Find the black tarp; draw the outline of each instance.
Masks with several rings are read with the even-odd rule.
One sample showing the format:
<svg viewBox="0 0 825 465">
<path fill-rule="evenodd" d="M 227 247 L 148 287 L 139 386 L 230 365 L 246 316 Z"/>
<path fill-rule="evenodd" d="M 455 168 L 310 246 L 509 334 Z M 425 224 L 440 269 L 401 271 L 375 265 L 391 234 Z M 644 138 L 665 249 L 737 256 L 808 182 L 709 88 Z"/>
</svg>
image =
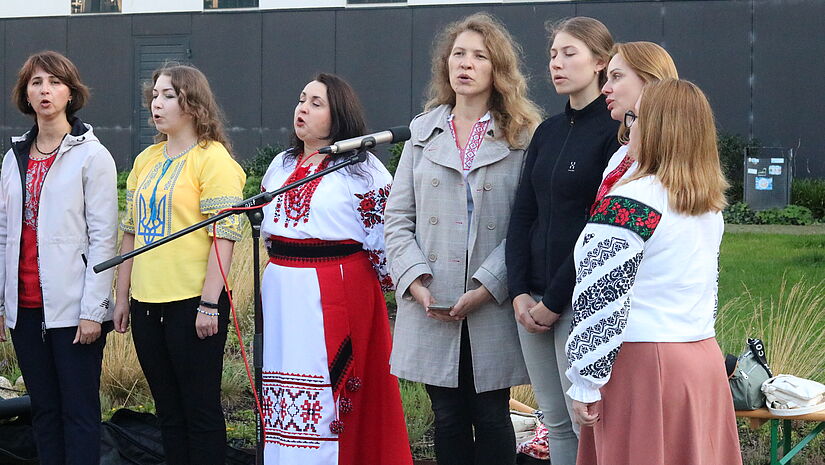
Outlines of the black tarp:
<svg viewBox="0 0 825 465">
<path fill-rule="evenodd" d="M 139 413 L 124 408 L 114 413 L 110 420 L 102 423 L 101 446 L 101 465 L 165 465 L 165 463 L 157 417 L 147 413 Z M 29 418 L 21 417 L 12 423 L 0 424 L 0 465 L 14 465 L 37 464 L 36 452 Z M 254 455 L 227 445 L 227 465 L 254 465 Z"/>
</svg>

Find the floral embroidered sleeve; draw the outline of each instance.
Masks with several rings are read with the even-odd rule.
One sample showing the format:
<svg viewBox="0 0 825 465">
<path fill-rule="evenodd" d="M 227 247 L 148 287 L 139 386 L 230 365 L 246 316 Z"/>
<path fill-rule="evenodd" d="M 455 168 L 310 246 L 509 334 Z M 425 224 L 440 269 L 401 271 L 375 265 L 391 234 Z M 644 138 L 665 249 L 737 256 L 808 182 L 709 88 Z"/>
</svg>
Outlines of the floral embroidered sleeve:
<svg viewBox="0 0 825 465">
<path fill-rule="evenodd" d="M 135 193 L 138 187 L 138 179 L 140 172 L 144 165 L 144 157 L 139 154 L 136 158 L 132 169 L 127 177 L 125 193 L 125 212 L 121 217 L 119 227 L 124 233 L 135 234 L 135 212 L 134 199 Z"/>
<path fill-rule="evenodd" d="M 576 278 L 573 299 L 573 323 L 566 345 L 568 364 L 567 376 L 573 384 L 567 392 L 568 397 L 581 402 L 590 403 L 601 399 L 599 389 L 607 383 L 611 375 L 612 367 L 621 347 L 631 301 L 632 289 L 639 266 L 644 254 L 645 243 L 653 234 L 661 218 L 659 211 L 637 200 L 619 196 L 608 196 L 601 200 L 580 236 L 575 248 Z"/>
<path fill-rule="evenodd" d="M 363 226 L 366 234 L 363 247 L 368 254 L 371 263 L 376 272 L 383 292 L 394 290 L 394 285 L 390 275 L 385 251 L 384 234 L 384 216 L 387 199 L 390 191 L 392 180 L 391 176 L 375 157 L 370 156 L 370 161 L 363 165 L 368 168 L 371 182 L 357 183 L 362 186 L 361 192 L 354 192 L 355 208 Z"/>
</svg>

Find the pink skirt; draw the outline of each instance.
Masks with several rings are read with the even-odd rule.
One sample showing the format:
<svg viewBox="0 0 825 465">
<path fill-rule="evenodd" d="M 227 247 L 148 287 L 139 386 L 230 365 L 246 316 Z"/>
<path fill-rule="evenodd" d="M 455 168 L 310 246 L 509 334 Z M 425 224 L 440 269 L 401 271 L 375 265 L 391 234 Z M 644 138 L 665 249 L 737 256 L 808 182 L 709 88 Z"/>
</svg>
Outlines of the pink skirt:
<svg viewBox="0 0 825 465">
<path fill-rule="evenodd" d="M 742 461 L 733 404 L 724 366 L 724 359 L 714 337 L 697 342 L 683 343 L 624 343 L 615 362 L 611 379 L 601 390 L 602 400 L 597 406 L 601 420 L 592 427 L 581 427 L 577 465 L 741 465 Z"/>
</svg>

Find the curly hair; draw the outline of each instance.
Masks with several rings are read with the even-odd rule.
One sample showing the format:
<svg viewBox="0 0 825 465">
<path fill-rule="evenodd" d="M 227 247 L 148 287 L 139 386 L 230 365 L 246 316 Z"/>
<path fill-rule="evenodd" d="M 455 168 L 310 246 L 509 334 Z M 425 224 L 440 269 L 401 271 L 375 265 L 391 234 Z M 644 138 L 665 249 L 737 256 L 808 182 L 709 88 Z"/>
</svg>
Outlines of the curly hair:
<svg viewBox="0 0 825 465">
<path fill-rule="evenodd" d="M 220 142 L 231 155 L 232 151 L 230 142 L 226 135 L 224 127 L 224 115 L 217 102 L 206 77 L 201 71 L 192 66 L 169 62 L 153 72 L 152 80 L 144 85 L 144 104 L 147 108 L 151 108 L 153 87 L 161 75 L 169 76 L 173 87 L 177 95 L 181 110 L 192 117 L 200 147 L 206 147 L 210 141 Z M 154 138 L 156 143 L 167 140 L 167 135 L 159 131 Z M 150 116 L 149 124 L 154 126 L 154 122 Z"/>
<path fill-rule="evenodd" d="M 541 109 L 529 99 L 526 79 L 522 69 L 521 48 L 501 23 L 491 15 L 483 13 L 477 13 L 450 24 L 444 29 L 435 41 L 432 58 L 432 74 L 428 89 L 428 100 L 425 106 L 425 111 L 442 104 L 455 105 L 457 97 L 449 79 L 448 59 L 454 43 L 458 35 L 466 31 L 476 32 L 484 38 L 484 44 L 490 54 L 493 86 L 489 104 L 490 111 L 500 129 L 504 138 L 512 148 L 525 148 L 532 133 L 541 120 Z"/>
</svg>

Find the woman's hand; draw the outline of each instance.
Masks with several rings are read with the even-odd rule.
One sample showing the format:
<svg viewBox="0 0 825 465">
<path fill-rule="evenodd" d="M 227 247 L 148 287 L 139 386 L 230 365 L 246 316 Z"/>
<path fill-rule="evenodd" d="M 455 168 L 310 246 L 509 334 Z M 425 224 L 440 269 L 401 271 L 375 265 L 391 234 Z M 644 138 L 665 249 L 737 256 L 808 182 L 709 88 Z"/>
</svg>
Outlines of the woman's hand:
<svg viewBox="0 0 825 465">
<path fill-rule="evenodd" d="M 125 333 L 129 326 L 129 302 L 125 299 L 117 299 L 115 306 L 113 317 L 114 328 L 117 333 Z"/>
<path fill-rule="evenodd" d="M 600 418 L 599 414 L 596 409 L 600 401 L 587 404 L 574 400 L 572 402 L 572 408 L 574 415 L 573 420 L 581 426 L 593 426 Z"/>
<path fill-rule="evenodd" d="M 196 316 L 195 325 L 197 336 L 201 339 L 217 334 L 218 330 L 218 317 L 204 314 L 199 311 Z M 199 308 L 201 310 L 210 313 L 217 313 L 218 309 Z"/>
<path fill-rule="evenodd" d="M 513 306 L 516 320 L 530 333 L 540 333 L 548 331 L 550 329 L 538 324 L 530 313 L 530 310 L 537 305 L 536 301 L 527 293 L 524 293 L 517 296 L 513 299 Z"/>
<path fill-rule="evenodd" d="M 428 288 L 422 284 L 421 277 L 417 277 L 409 286 L 409 291 L 412 296 L 418 304 L 422 306 L 425 310 L 431 305 L 435 303 L 435 301 L 432 296 Z"/>
<path fill-rule="evenodd" d="M 75 338 L 72 344 L 90 344 L 96 341 L 101 336 L 101 324 L 90 320 L 80 319 L 79 322 Z"/>
<path fill-rule="evenodd" d="M 6 340 L 5 316 L 0 316 L 0 342 L 5 342 Z"/>
<path fill-rule="evenodd" d="M 553 312 L 546 307 L 543 302 L 540 301 L 534 306 L 528 310 L 528 314 L 532 317 L 536 324 L 546 328 L 551 328 L 560 317 L 560 314 Z"/>
<path fill-rule="evenodd" d="M 492 300 L 493 298 L 491 294 L 483 284 L 479 287 L 469 291 L 462 295 L 453 307 L 449 314 L 454 320 L 463 320 L 471 312 L 477 309 L 482 305 Z"/>
</svg>

